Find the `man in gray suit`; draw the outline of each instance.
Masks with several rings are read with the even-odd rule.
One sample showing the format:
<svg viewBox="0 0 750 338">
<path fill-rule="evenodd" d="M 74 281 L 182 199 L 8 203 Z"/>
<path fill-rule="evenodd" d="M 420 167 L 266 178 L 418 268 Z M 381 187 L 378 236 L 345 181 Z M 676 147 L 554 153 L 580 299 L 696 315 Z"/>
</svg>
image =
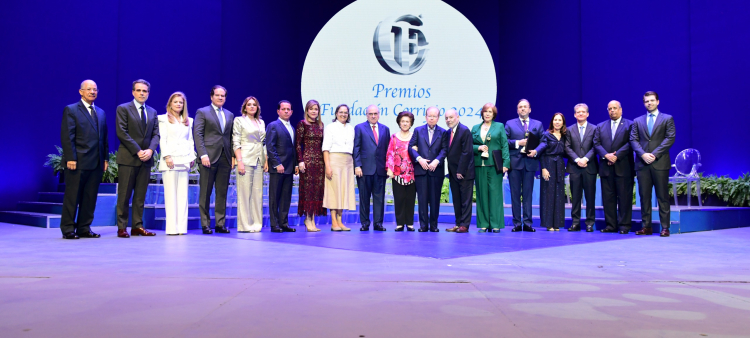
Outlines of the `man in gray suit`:
<svg viewBox="0 0 750 338">
<path fill-rule="evenodd" d="M 230 111 L 223 108 L 226 98 L 226 88 L 216 84 L 211 91 L 211 105 L 198 109 L 194 119 L 193 135 L 196 150 L 201 160 L 200 173 L 200 185 L 199 204 L 203 234 L 212 234 L 209 210 L 210 206 L 210 199 L 214 185 L 216 186 L 215 203 L 215 228 L 217 233 L 230 233 L 225 225 L 227 192 L 229 184 L 230 173 L 234 164 L 234 155 L 231 145 L 232 130 L 234 115 Z"/>
<path fill-rule="evenodd" d="M 145 104 L 150 92 L 150 83 L 142 79 L 133 82 L 132 89 L 134 100 L 118 106 L 116 112 L 116 131 L 120 144 L 117 155 L 118 175 L 117 208 L 116 206 L 118 232 L 117 236 L 123 238 L 130 238 L 126 228 L 128 224 L 130 199 L 132 194 L 132 216 L 131 235 L 136 236 L 155 236 L 154 232 L 150 232 L 143 228 L 143 213 L 146 193 L 150 177 L 151 169 L 154 164 L 153 155 L 159 143 L 160 138 L 157 119 L 157 111 Z"/>
<path fill-rule="evenodd" d="M 637 174 L 639 192 L 641 201 L 642 229 L 636 232 L 637 235 L 652 235 L 651 215 L 652 209 L 651 193 L 654 188 L 657 197 L 661 227 L 660 237 L 668 237 L 670 225 L 670 209 L 668 189 L 669 171 L 671 167 L 671 161 L 669 151 L 675 140 L 676 131 L 672 116 L 662 113 L 658 110 L 659 98 L 657 92 L 649 91 L 643 95 L 644 104 L 649 113 L 634 120 L 630 136 L 630 144 L 636 154 L 636 161 L 635 165 Z"/>
</svg>

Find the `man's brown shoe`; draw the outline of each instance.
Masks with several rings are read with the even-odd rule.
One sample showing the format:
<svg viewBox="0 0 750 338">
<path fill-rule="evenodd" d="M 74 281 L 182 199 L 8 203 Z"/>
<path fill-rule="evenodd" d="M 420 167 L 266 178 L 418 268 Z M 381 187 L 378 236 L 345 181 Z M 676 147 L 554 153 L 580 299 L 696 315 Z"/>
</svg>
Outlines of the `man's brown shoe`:
<svg viewBox="0 0 750 338">
<path fill-rule="evenodd" d="M 155 236 L 156 234 L 152 232 L 150 232 L 143 228 L 132 228 L 131 231 L 131 235 L 134 236 Z"/>
<path fill-rule="evenodd" d="M 653 234 L 652 229 L 653 228 L 644 228 L 635 232 L 636 235 L 651 235 Z"/>
</svg>

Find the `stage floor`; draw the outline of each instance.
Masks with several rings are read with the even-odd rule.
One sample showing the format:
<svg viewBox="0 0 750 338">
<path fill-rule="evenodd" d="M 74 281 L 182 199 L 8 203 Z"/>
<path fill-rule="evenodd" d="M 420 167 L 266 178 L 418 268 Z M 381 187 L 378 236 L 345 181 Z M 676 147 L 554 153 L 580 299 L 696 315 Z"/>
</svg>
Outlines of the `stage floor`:
<svg viewBox="0 0 750 338">
<path fill-rule="evenodd" d="M 235 239 L 272 242 L 387 254 L 415 256 L 429 258 L 446 259 L 487 254 L 519 251 L 617 240 L 632 239 L 638 237 L 632 232 L 628 235 L 594 232 L 568 232 L 565 228 L 553 233 L 542 228 L 536 228 L 537 232 L 511 232 L 509 227 L 498 233 L 478 233 L 476 228 L 472 227 L 470 233 L 460 234 L 445 232 L 453 224 L 439 224 L 440 233 L 400 232 L 395 232 L 393 225 L 387 227 L 387 232 L 378 232 L 374 231 L 362 232 L 352 226 L 352 232 L 332 232 L 328 228 L 316 233 L 304 232 L 304 227 L 297 227 L 298 233 L 272 233 L 265 227 L 261 233 L 237 233 L 232 228 L 232 233 L 221 237 Z M 190 234 L 200 234 L 200 231 L 190 231 Z"/>
<path fill-rule="evenodd" d="M 59 230 L 0 223 L 0 337 L 417 337 L 748 337 L 747 318 L 750 314 L 750 228 L 685 233 L 666 238 L 616 234 L 551 232 L 483 234 L 461 234 L 441 233 L 359 233 L 338 233 L 250 234 L 165 236 L 160 230 L 153 238 L 116 239 L 114 227 L 96 227 L 102 239 L 61 240 Z"/>
</svg>

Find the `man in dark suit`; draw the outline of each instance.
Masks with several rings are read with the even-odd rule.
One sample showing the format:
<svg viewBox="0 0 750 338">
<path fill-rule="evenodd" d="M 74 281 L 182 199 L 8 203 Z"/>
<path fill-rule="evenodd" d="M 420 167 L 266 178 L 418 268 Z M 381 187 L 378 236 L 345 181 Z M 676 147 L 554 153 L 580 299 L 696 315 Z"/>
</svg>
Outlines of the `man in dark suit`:
<svg viewBox="0 0 750 338">
<path fill-rule="evenodd" d="M 633 153 L 629 141 L 633 121 L 623 118 L 621 104 L 614 100 L 609 102 L 607 109 L 610 119 L 597 125 L 594 137 L 594 148 L 601 161 L 599 165 L 599 172 L 606 227 L 600 232 L 608 233 L 619 232 L 623 234 L 629 233 L 631 227 L 634 167 Z"/>
<path fill-rule="evenodd" d="M 670 209 L 668 189 L 669 171 L 671 167 L 671 162 L 669 150 L 674 143 L 676 133 L 673 117 L 658 111 L 659 97 L 656 92 L 648 91 L 643 96 L 644 104 L 649 113 L 635 119 L 630 135 L 630 143 L 637 156 L 636 165 L 639 192 L 641 200 L 642 230 L 637 231 L 636 235 L 652 235 L 651 215 L 652 209 L 651 195 L 652 189 L 655 190 L 658 203 L 661 228 L 660 237 L 668 237 L 670 225 Z"/>
<path fill-rule="evenodd" d="M 440 203 L 440 197 L 444 180 L 444 161 L 448 146 L 448 138 L 443 137 L 446 130 L 436 125 L 441 112 L 435 107 L 429 107 L 426 111 L 426 125 L 415 128 L 409 144 L 409 152 L 414 165 L 415 181 L 417 193 L 419 220 L 420 225 L 419 232 L 439 232 L 437 225 Z"/>
<path fill-rule="evenodd" d="M 472 214 L 472 201 L 474 180 L 475 176 L 474 167 L 473 144 L 473 137 L 471 131 L 465 126 L 459 122 L 459 115 L 454 109 L 450 109 L 445 114 L 446 123 L 448 127 L 448 131 L 444 137 L 448 139 L 448 149 L 446 157 L 449 171 L 449 179 L 454 209 L 456 226 L 448 231 L 460 233 L 467 233 L 471 222 Z"/>
<path fill-rule="evenodd" d="M 93 238 L 100 238 L 99 234 L 92 232 L 90 226 L 93 220 L 99 185 L 102 179 L 103 173 L 108 167 L 108 148 L 106 118 L 105 112 L 93 104 L 99 92 L 96 83 L 91 80 L 84 80 L 79 90 L 81 100 L 64 108 L 61 126 L 61 142 L 63 150 L 62 162 L 67 166 L 64 172 L 66 186 L 64 194 L 60 228 L 64 239 Z"/>
<path fill-rule="evenodd" d="M 535 149 L 526 149 L 527 135 L 532 133 L 541 139 L 544 128 L 540 121 L 529 118 L 531 110 L 529 100 L 521 99 L 517 106 L 517 112 L 520 118 L 507 121 L 505 125 L 509 146 L 509 153 L 511 164 L 511 170 L 508 176 L 511 192 L 513 221 L 514 227 L 511 232 L 523 231 L 534 232 L 535 230 L 532 226 L 532 196 L 535 177 L 535 173 L 539 170 L 540 164 L 537 155 L 541 145 Z M 521 213 L 521 204 L 523 200 L 523 219 Z"/>
<path fill-rule="evenodd" d="M 298 162 L 294 145 L 294 130 L 289 120 L 292 114 L 291 102 L 283 100 L 278 103 L 277 108 L 278 119 L 268 124 L 266 128 L 266 144 L 269 172 L 269 202 L 270 224 L 272 232 L 295 232 L 296 230 L 288 226 L 288 216 L 291 200 L 293 176 Z"/>
<path fill-rule="evenodd" d="M 384 212 L 385 182 L 387 177 L 386 166 L 386 155 L 390 140 L 390 133 L 389 128 L 378 122 L 380 115 L 379 108 L 373 104 L 366 108 L 367 121 L 359 124 L 355 128 L 355 134 L 353 150 L 353 158 L 359 193 L 359 209 L 361 226 L 360 231 L 368 231 L 370 223 L 369 216 L 371 195 L 373 200 L 373 222 L 375 231 L 383 231 L 387 230 L 382 226 Z"/>
<path fill-rule="evenodd" d="M 117 207 L 116 206 L 118 231 L 117 236 L 123 238 L 130 238 L 126 228 L 128 224 L 130 199 L 132 194 L 132 218 L 131 235 L 136 236 L 155 236 L 154 232 L 150 232 L 143 228 L 143 213 L 146 193 L 150 177 L 151 169 L 154 164 L 152 156 L 159 143 L 160 138 L 157 119 L 157 111 L 145 104 L 150 92 L 150 84 L 146 80 L 140 79 L 133 82 L 132 93 L 134 97 L 133 101 L 119 105 L 116 111 L 116 131 L 120 144 L 117 155 L 118 173 Z"/>
<path fill-rule="evenodd" d="M 596 180 L 598 167 L 598 163 L 594 148 L 594 137 L 596 126 L 588 124 L 589 108 L 585 103 L 579 103 L 574 108 L 577 123 L 567 128 L 571 136 L 566 138 L 565 151 L 569 158 L 566 170 L 569 174 L 570 187 L 572 198 L 572 208 L 571 212 L 572 224 L 568 231 L 581 231 L 580 225 L 582 198 L 585 192 L 586 206 L 586 214 L 585 223 L 587 232 L 593 232 L 595 223 Z"/>
<path fill-rule="evenodd" d="M 230 175 L 234 162 L 234 155 L 231 144 L 232 129 L 234 116 L 229 110 L 223 108 L 226 98 L 226 89 L 216 84 L 211 91 L 211 105 L 198 109 L 194 119 L 193 134 L 196 151 L 201 160 L 200 173 L 200 185 L 199 204 L 203 234 L 212 234 L 209 210 L 212 191 L 215 185 L 216 189 L 215 198 L 215 229 L 217 233 L 230 233 L 225 225 L 226 217 L 226 201 Z"/>
</svg>

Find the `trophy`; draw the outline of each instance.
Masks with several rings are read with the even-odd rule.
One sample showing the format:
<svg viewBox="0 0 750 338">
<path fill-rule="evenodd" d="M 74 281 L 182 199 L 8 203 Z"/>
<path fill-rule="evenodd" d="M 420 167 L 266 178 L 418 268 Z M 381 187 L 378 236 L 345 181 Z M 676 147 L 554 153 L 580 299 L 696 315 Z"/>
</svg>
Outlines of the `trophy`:
<svg viewBox="0 0 750 338">
<path fill-rule="evenodd" d="M 484 158 L 489 158 L 489 148 L 487 145 L 487 150 L 483 152 L 482 151 L 481 157 Z M 485 139 L 485 145 L 489 143 L 491 140 L 491 136 L 489 132 L 488 132 Z"/>
<path fill-rule="evenodd" d="M 523 146 L 520 151 L 522 153 L 526 153 L 526 146 Z M 527 141 L 528 139 L 529 133 L 527 129 L 524 136 Z"/>
</svg>

